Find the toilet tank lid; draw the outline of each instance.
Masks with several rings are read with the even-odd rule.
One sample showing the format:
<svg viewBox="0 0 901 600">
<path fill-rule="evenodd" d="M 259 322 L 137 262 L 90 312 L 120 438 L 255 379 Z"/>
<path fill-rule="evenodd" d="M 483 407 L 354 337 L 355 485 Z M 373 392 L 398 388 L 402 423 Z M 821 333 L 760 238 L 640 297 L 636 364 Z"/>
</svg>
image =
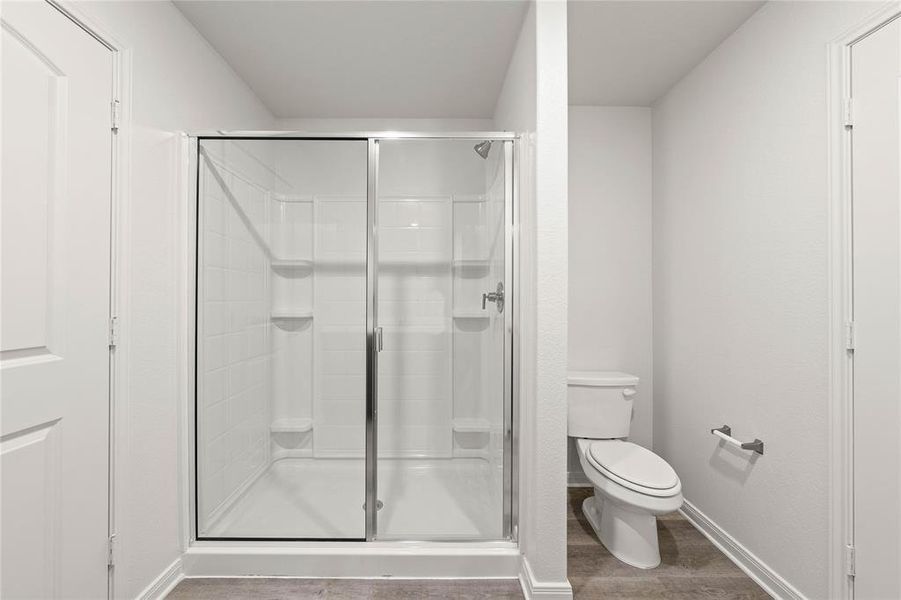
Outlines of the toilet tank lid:
<svg viewBox="0 0 901 600">
<path fill-rule="evenodd" d="M 572 371 L 568 373 L 568 385 L 579 386 L 602 387 L 613 387 L 636 386 L 639 382 L 639 378 L 633 375 L 621 372 L 613 371 Z"/>
</svg>

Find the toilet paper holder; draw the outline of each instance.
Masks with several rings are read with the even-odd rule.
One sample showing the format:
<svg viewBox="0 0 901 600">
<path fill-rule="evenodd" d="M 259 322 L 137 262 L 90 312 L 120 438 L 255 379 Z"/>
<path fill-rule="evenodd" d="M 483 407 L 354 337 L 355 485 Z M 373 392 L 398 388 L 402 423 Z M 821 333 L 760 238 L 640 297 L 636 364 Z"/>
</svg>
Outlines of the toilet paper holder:
<svg viewBox="0 0 901 600">
<path fill-rule="evenodd" d="M 750 442 L 743 442 L 733 437 L 731 427 L 727 425 L 721 426 L 723 427 L 711 429 L 711 433 L 715 435 L 730 444 L 745 450 L 750 450 L 759 454 L 764 455 L 764 442 L 761 440 L 756 438 Z"/>
</svg>

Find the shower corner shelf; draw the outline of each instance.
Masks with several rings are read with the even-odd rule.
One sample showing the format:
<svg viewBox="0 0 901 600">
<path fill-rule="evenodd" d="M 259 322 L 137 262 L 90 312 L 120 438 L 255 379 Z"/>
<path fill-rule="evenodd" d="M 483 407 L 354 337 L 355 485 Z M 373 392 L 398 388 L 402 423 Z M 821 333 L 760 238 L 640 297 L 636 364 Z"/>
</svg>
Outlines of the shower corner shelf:
<svg viewBox="0 0 901 600">
<path fill-rule="evenodd" d="M 308 259 L 272 259 L 270 264 L 273 269 L 311 269 L 313 266 L 313 261 Z"/>
<path fill-rule="evenodd" d="M 488 312 L 479 310 L 454 310 L 452 315 L 454 319 L 461 319 L 459 320 L 469 319 L 478 320 L 487 319 L 491 316 Z"/>
<path fill-rule="evenodd" d="M 489 266 L 489 260 L 485 259 L 455 259 L 453 262 L 453 267 L 457 269 L 466 270 L 472 270 L 487 269 Z"/>
<path fill-rule="evenodd" d="M 310 310 L 273 310 L 270 314 L 270 319 L 274 321 L 279 320 L 307 320 L 313 318 L 313 312 Z"/>
<path fill-rule="evenodd" d="M 479 418 L 458 418 L 453 420 L 452 425 L 453 431 L 457 433 L 490 433 L 490 424 L 487 419 Z"/>
<path fill-rule="evenodd" d="M 270 426 L 271 433 L 304 433 L 312 430 L 313 426 L 313 421 L 309 418 L 281 418 L 273 421 Z"/>
</svg>

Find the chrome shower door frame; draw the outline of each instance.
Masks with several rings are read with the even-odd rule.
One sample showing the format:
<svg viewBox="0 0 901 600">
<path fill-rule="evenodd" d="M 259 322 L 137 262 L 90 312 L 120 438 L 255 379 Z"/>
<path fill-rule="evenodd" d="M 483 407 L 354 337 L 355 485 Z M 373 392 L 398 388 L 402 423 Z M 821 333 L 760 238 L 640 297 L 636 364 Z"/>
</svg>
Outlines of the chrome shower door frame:
<svg viewBox="0 0 901 600">
<path fill-rule="evenodd" d="M 367 184 L 366 331 L 366 344 L 365 505 L 365 542 L 372 542 L 378 539 L 378 356 L 381 343 L 378 313 L 378 207 L 379 145 L 381 141 L 408 140 L 463 140 L 500 142 L 504 155 L 504 270 L 505 286 L 508 291 L 507 308 L 504 312 L 503 461 L 503 539 L 517 541 L 518 499 L 518 401 L 516 397 L 518 372 L 515 332 L 519 324 L 519 302 L 514 292 L 519 286 L 515 278 L 519 265 L 517 234 L 518 209 L 519 135 L 508 132 L 369 132 L 313 133 L 297 131 L 210 131 L 189 134 L 192 144 L 198 153 L 203 140 L 214 139 L 225 140 L 366 141 L 368 145 Z M 197 485 L 197 418 L 196 359 L 198 350 L 196 344 L 198 307 L 195 294 L 194 351 L 194 419 L 191 468 L 191 540 L 204 542 L 265 541 L 327 541 L 313 538 L 198 538 Z M 199 203 L 199 161 L 196 163 L 195 202 Z M 199 249 L 195 240 L 195 286 L 199 270 Z M 485 542 L 491 540 L 473 539 L 454 539 L 452 543 Z M 391 540 L 398 543 L 418 542 L 423 540 Z"/>
</svg>

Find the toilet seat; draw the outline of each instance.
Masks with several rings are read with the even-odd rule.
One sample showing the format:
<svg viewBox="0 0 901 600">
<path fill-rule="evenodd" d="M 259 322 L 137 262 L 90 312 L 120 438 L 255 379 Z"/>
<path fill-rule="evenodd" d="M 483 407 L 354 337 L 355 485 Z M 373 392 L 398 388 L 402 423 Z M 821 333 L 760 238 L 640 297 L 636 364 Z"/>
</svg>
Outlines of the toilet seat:
<svg viewBox="0 0 901 600">
<path fill-rule="evenodd" d="M 671 497 L 681 492 L 681 485 L 677 475 L 669 464 L 651 451 L 630 442 L 618 440 L 581 440 L 580 448 L 588 466 L 597 471 L 600 475 L 625 488 L 644 495 L 658 497 Z"/>
<path fill-rule="evenodd" d="M 592 466 L 621 485 L 638 492 L 655 496 L 673 496 L 673 489 L 679 485 L 679 480 L 675 472 L 668 463 L 652 452 L 631 442 L 616 440 L 596 440 L 587 447 L 586 457 Z"/>
</svg>

